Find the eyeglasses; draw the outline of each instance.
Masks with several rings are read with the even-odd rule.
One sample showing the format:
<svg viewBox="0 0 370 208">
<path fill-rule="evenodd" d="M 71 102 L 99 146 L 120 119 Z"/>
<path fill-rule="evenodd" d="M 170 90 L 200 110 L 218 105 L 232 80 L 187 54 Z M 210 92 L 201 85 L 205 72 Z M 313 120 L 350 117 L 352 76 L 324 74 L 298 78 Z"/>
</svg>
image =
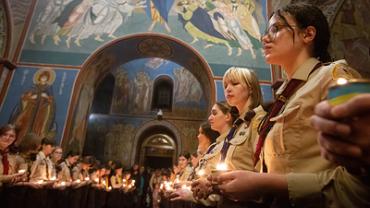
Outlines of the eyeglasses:
<svg viewBox="0 0 370 208">
<path fill-rule="evenodd" d="M 296 25 L 280 24 L 273 24 L 269 26 L 265 31 L 263 35 L 262 37 L 261 35 L 261 42 L 263 38 L 263 37 L 267 35 L 271 40 L 274 40 L 276 36 L 277 33 L 282 29 L 286 27 L 297 27 Z"/>
</svg>

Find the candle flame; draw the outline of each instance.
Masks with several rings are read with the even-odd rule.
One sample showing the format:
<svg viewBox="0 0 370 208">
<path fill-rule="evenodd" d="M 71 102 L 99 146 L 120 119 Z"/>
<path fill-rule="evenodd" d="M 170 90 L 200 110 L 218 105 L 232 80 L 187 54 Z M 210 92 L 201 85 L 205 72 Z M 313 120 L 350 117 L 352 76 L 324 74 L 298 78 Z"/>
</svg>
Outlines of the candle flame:
<svg viewBox="0 0 370 208">
<path fill-rule="evenodd" d="M 202 169 L 198 171 L 197 175 L 200 176 L 204 176 L 205 175 L 205 171 L 206 170 Z"/>
<path fill-rule="evenodd" d="M 19 173 L 25 173 L 27 171 L 24 169 L 22 169 L 17 172 Z"/>
<path fill-rule="evenodd" d="M 216 167 L 217 170 L 222 170 L 223 171 L 227 170 L 227 166 L 226 163 L 218 163 Z"/>
<path fill-rule="evenodd" d="M 343 85 L 349 82 L 348 81 L 348 80 L 344 78 L 338 78 L 336 82 L 337 82 L 338 85 Z"/>
</svg>

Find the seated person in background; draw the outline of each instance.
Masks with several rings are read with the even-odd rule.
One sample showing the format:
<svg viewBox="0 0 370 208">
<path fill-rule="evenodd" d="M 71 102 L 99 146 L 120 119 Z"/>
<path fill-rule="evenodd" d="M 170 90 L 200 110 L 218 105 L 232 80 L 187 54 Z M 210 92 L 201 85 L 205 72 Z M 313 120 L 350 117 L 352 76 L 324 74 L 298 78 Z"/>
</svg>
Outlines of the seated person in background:
<svg viewBox="0 0 370 208">
<path fill-rule="evenodd" d="M 74 166 L 73 171 L 73 180 L 75 180 L 79 179 L 82 181 L 89 181 L 90 179 L 90 171 L 93 167 L 94 164 L 96 160 L 94 156 L 90 156 L 84 156 L 80 162 L 76 165 Z"/>
<path fill-rule="evenodd" d="M 65 160 L 60 164 L 60 171 L 58 174 L 58 179 L 61 181 L 68 182 L 72 182 L 73 180 L 73 171 L 72 171 L 74 166 L 78 160 L 79 159 L 79 155 L 77 152 L 69 151 L 66 156 Z"/>
<path fill-rule="evenodd" d="M 321 152 L 322 156 L 330 161 L 346 166 L 351 171 L 360 172 L 369 174 L 370 168 L 370 97 L 370 93 L 355 96 L 345 103 L 335 106 L 331 106 L 327 101 L 323 101 L 316 106 L 315 113 L 311 119 L 312 124 L 319 132 L 318 140 L 321 147 Z"/>
<path fill-rule="evenodd" d="M 59 167 L 60 162 L 62 162 L 63 151 L 61 147 L 59 146 L 57 146 L 57 148 L 56 146 L 50 156 L 51 162 L 52 160 L 53 168 L 53 172 L 51 177 L 53 178 L 57 178 L 57 173 L 59 170 L 58 165 Z"/>
<path fill-rule="evenodd" d="M 50 180 L 54 171 L 53 170 L 53 164 L 49 157 L 49 156 L 52 152 L 54 148 L 54 141 L 52 140 L 47 138 L 43 138 L 41 141 L 41 149 L 38 154 L 37 153 L 36 159 L 32 164 L 31 170 L 30 173 L 30 182 L 33 182 L 46 181 Z"/>
<path fill-rule="evenodd" d="M 17 163 L 16 155 L 12 155 L 9 151 L 12 145 L 15 143 L 16 139 L 16 131 L 15 126 L 8 124 L 9 125 L 2 126 L 0 129 L 0 188 L 2 185 L 2 183 L 12 183 L 17 181 L 21 175 L 25 174 L 25 172 L 19 173 L 18 172 L 17 167 L 19 166 Z"/>
<path fill-rule="evenodd" d="M 122 175 L 123 168 L 121 163 L 119 162 L 115 162 L 114 168 L 115 166 L 114 173 L 115 174 L 110 177 L 111 184 L 113 189 L 119 189 L 123 188 L 123 173 Z"/>
</svg>

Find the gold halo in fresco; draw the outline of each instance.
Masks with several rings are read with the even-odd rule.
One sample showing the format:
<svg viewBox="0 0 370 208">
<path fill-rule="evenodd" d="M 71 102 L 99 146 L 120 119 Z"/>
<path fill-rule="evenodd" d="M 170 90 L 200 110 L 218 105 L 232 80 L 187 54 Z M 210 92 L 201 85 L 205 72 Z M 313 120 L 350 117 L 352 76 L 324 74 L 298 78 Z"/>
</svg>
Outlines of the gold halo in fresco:
<svg viewBox="0 0 370 208">
<path fill-rule="evenodd" d="M 41 68 L 34 74 L 33 79 L 33 83 L 36 84 L 43 84 L 52 85 L 54 83 L 56 76 L 55 72 L 52 68 L 48 67 L 43 67 L 45 68 Z M 44 84 L 41 82 L 41 78 L 44 76 L 48 77 Z"/>
<path fill-rule="evenodd" d="M 145 56 L 156 57 L 164 58 L 168 58 L 172 56 L 172 50 L 170 46 L 164 41 L 160 39 L 150 38 L 149 38 L 142 41 L 138 44 L 138 52 Z"/>
</svg>

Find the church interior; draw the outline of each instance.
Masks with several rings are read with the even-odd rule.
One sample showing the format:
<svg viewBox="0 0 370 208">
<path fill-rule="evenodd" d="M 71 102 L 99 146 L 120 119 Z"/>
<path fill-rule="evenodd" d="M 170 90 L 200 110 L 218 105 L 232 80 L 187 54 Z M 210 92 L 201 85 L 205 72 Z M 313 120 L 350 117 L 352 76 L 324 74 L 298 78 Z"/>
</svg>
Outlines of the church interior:
<svg viewBox="0 0 370 208">
<path fill-rule="evenodd" d="M 161 1 L 161 8 L 152 1 L 138 0 L 113 0 L 107 1 L 73 0 L 2 0 L 0 4 L 0 103 L 0 125 L 11 123 L 21 126 L 17 142 L 22 143 L 29 139 L 31 134 L 55 139 L 56 143 L 66 150 L 77 150 L 83 155 L 93 155 L 101 161 L 118 160 L 128 167 L 138 164 L 156 168 L 172 167 L 181 151 L 195 152 L 197 145 L 197 132 L 200 124 L 207 119 L 214 102 L 225 100 L 221 78 L 228 68 L 234 66 L 252 69 L 257 73 L 265 102 L 273 101 L 272 85 L 285 77 L 280 68 L 264 63 L 260 39 L 266 27 L 269 14 L 275 8 L 290 2 L 289 0 L 225 0 L 213 2 L 213 6 L 232 16 L 224 19 L 228 24 L 237 19 L 242 32 L 234 34 L 235 38 L 230 38 L 225 34 L 210 29 L 210 24 L 218 24 L 204 17 L 212 11 L 210 3 L 206 1 L 175 0 Z M 368 25 L 370 4 L 366 1 L 356 0 L 325 1 L 305 0 L 320 7 L 327 17 L 331 30 L 332 41 L 330 45 L 330 51 L 334 59 L 344 58 L 365 77 L 370 77 L 370 29 Z"/>
</svg>

